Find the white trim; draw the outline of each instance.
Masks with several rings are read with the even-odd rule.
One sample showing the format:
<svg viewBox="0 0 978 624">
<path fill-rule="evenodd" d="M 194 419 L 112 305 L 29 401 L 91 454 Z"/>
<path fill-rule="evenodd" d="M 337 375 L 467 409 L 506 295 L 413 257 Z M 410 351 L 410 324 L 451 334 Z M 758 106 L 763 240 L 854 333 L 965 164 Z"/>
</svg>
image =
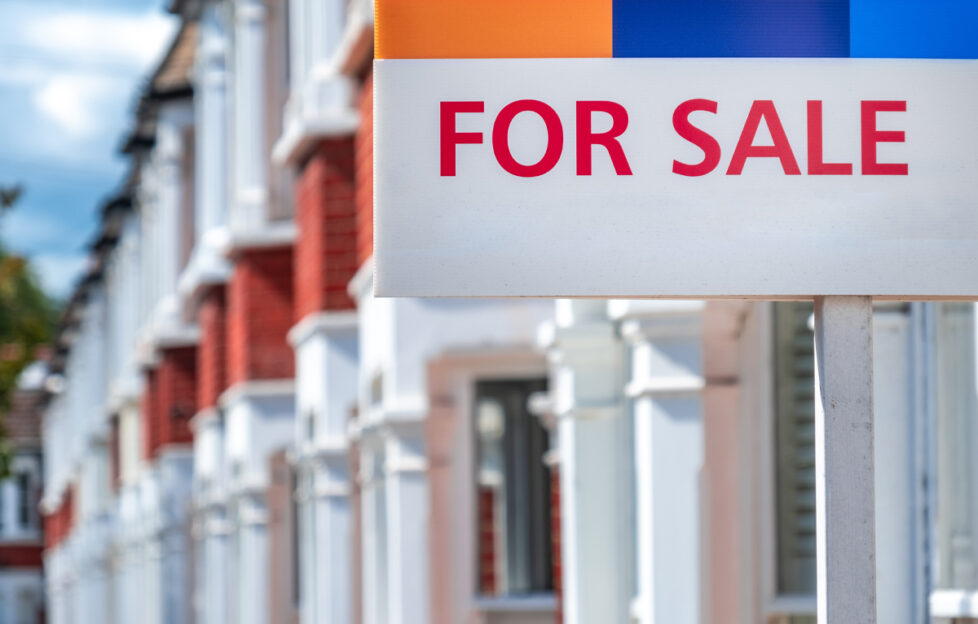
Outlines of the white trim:
<svg viewBox="0 0 978 624">
<path fill-rule="evenodd" d="M 321 114 L 311 117 L 304 116 L 289 120 L 282 134 L 273 146 L 271 158 L 273 163 L 282 166 L 295 165 L 311 152 L 318 142 L 325 139 L 350 136 L 354 134 L 360 124 L 360 114 L 351 107 L 339 110 L 325 111 Z"/>
<path fill-rule="evenodd" d="M 677 376 L 645 378 L 632 381 L 626 384 L 625 393 L 628 398 L 675 396 L 697 395 L 705 389 L 705 382 L 703 377 L 696 375 L 675 375 Z"/>
<path fill-rule="evenodd" d="M 348 5 L 348 17 L 339 43 L 333 55 L 331 65 L 337 69 L 344 72 L 355 68 L 356 62 L 353 56 L 358 50 L 363 39 L 367 37 L 367 42 L 372 46 L 372 36 L 374 28 L 374 3 L 368 0 L 351 0 Z M 367 59 L 371 58 L 368 51 Z"/>
<path fill-rule="evenodd" d="M 428 462 L 424 457 L 403 457 L 389 458 L 385 461 L 384 468 L 384 475 L 391 475 L 401 473 L 425 473 L 429 466 Z"/>
<path fill-rule="evenodd" d="M 557 607 L 557 600 L 555 595 L 551 593 L 541 593 L 521 596 L 504 596 L 494 597 L 476 596 L 473 601 L 473 608 L 486 613 L 515 613 L 520 612 L 545 613 L 554 612 Z"/>
<path fill-rule="evenodd" d="M 197 412 L 189 421 L 188 425 L 191 431 L 196 435 L 199 430 L 213 421 L 218 420 L 219 416 L 219 410 L 214 406 L 210 407 L 206 407 Z"/>
<path fill-rule="evenodd" d="M 775 597 L 764 605 L 765 620 L 775 616 L 815 615 L 817 606 L 815 595 L 780 595 Z"/>
<path fill-rule="evenodd" d="M 368 297 L 374 296 L 373 288 L 374 280 L 374 269 L 373 254 L 363 262 L 349 282 L 347 289 L 349 295 L 356 300 L 359 301 Z"/>
<path fill-rule="evenodd" d="M 265 224 L 260 228 L 249 227 L 245 229 L 231 229 L 225 255 L 232 256 L 244 250 L 253 249 L 283 247 L 293 244 L 298 234 L 298 229 L 293 220 L 274 222 Z"/>
<path fill-rule="evenodd" d="M 286 396 L 294 394 L 295 388 L 295 380 L 291 378 L 284 379 L 264 380 L 253 380 L 238 382 L 227 389 L 221 394 L 218 400 L 218 404 L 223 407 L 241 400 L 252 398 Z"/>
<path fill-rule="evenodd" d="M 297 347 L 317 333 L 338 333 L 352 331 L 357 329 L 359 316 L 357 310 L 345 310 L 343 311 L 323 311 L 307 315 L 288 331 L 287 340 L 291 346 Z"/>
<path fill-rule="evenodd" d="M 955 618 L 965 617 L 972 618 L 978 617 L 978 591 L 950 590 L 937 590 L 930 593 L 930 609 L 932 617 Z"/>
</svg>

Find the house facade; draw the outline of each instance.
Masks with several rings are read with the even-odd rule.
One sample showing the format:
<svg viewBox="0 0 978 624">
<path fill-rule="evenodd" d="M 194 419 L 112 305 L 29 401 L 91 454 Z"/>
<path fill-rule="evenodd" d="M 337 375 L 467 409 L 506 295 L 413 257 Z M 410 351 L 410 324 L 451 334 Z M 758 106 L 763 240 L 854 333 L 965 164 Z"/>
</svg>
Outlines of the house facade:
<svg viewBox="0 0 978 624">
<path fill-rule="evenodd" d="M 815 620 L 813 363 L 810 302 L 381 299 L 373 296 L 373 171 L 373 3 L 362 0 L 174 0 L 169 9 L 181 23 L 170 48 L 146 83 L 123 146 L 131 172 L 104 205 L 87 272 L 68 304 L 43 395 L 43 514 L 48 527 L 44 558 L 48 622 L 467 624 L 537 623 L 801 624 Z M 978 617 L 978 379 L 975 306 L 969 303 L 879 303 L 874 312 L 878 619 L 889 624 L 965 622 Z"/>
</svg>

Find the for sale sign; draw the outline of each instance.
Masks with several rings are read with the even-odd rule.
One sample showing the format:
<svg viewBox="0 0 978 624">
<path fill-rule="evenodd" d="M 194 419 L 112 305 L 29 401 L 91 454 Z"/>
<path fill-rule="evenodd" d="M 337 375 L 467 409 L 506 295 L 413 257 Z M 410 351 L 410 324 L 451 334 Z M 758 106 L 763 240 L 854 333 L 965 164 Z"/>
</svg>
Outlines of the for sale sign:
<svg viewBox="0 0 978 624">
<path fill-rule="evenodd" d="M 885 40 L 861 44 L 852 24 L 859 12 L 842 2 L 769 3 L 780 13 L 807 6 L 807 12 L 777 16 L 784 31 L 767 43 L 727 33 L 723 23 L 704 26 L 715 36 L 701 39 L 698 55 L 688 39 L 669 30 L 643 44 L 642 9 L 619 3 L 635 13 L 633 21 L 607 21 L 614 36 L 604 58 L 483 58 L 501 45 L 473 32 L 469 39 L 429 32 L 448 6 L 486 13 L 480 23 L 491 31 L 509 4 L 382 0 L 378 5 L 378 57 L 375 67 L 375 290 L 380 296 L 795 297 L 854 294 L 882 297 L 971 297 L 978 294 L 978 62 L 967 58 L 851 58 L 854 46 L 891 45 Z M 520 53 L 554 57 L 606 53 L 592 30 L 529 11 L 530 19 L 548 20 L 564 35 L 524 33 L 509 44 Z M 568 3 L 528 2 L 537 12 L 572 6 L 601 26 L 603 3 L 580 0 Z M 671 36 L 674 50 L 687 56 L 720 56 L 713 51 L 745 48 L 754 58 L 663 58 L 659 47 Z M 654 29 L 690 29 L 674 15 L 659 15 Z M 972 57 L 970 34 L 954 49 L 936 50 L 945 56 Z M 958 45 L 952 33 L 941 45 Z M 425 13 L 435 3 L 444 10 Z"/>
</svg>

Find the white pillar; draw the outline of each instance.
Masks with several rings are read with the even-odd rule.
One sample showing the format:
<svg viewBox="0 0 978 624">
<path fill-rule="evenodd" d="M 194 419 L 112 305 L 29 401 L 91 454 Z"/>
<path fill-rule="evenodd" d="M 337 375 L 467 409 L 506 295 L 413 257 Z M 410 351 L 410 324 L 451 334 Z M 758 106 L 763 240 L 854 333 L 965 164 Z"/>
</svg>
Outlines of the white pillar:
<svg viewBox="0 0 978 624">
<path fill-rule="evenodd" d="M 411 624 L 428 621 L 428 552 L 427 533 L 429 509 L 429 501 L 424 440 L 423 420 L 391 423 L 391 435 L 386 439 L 384 472 L 385 478 L 386 535 L 388 583 L 388 623 L 393 624 Z"/>
<path fill-rule="evenodd" d="M 704 455 L 702 349 L 701 343 L 703 303 L 692 302 L 625 302 L 624 306 L 622 333 L 631 343 L 631 376 L 625 393 L 634 401 L 634 443 L 637 532 L 637 593 L 632 616 L 643 624 L 699 624 L 702 599 L 702 530 L 700 481 Z"/>
<path fill-rule="evenodd" d="M 564 617 L 567 624 L 598 622 L 624 622 L 628 620 L 632 588 L 631 499 L 632 487 L 628 448 L 631 438 L 622 403 L 625 353 L 604 301 L 562 300 L 557 302 L 557 326 L 551 359 L 555 366 L 555 412 L 559 419 L 562 566 L 564 595 Z"/>
<path fill-rule="evenodd" d="M 177 280 L 177 261 L 180 245 L 180 215 L 181 189 L 180 160 L 183 154 L 181 128 L 173 119 L 167 119 L 162 115 L 161 123 L 157 133 L 158 137 L 156 167 L 159 178 L 158 211 L 158 233 L 160 244 L 158 260 L 160 264 L 159 272 L 161 297 L 166 300 L 173 299 L 174 309 Z"/>
<path fill-rule="evenodd" d="M 234 189 L 232 227 L 239 230 L 250 230 L 260 227 L 266 219 L 268 163 L 266 128 L 266 31 L 267 9 L 264 0 L 235 0 L 234 7 L 234 115 L 233 155 L 234 167 Z"/>
<path fill-rule="evenodd" d="M 236 544 L 238 559 L 232 573 L 236 575 L 237 623 L 242 624 L 265 624 L 269 620 L 268 591 L 268 541 L 267 537 L 268 511 L 263 492 L 252 491 L 239 496 L 237 500 L 238 507 Z"/>
<path fill-rule="evenodd" d="M 350 312 L 323 312 L 307 316 L 290 331 L 289 339 L 296 353 L 296 390 L 295 449 L 301 465 L 301 488 L 302 508 L 299 527 L 301 541 L 304 545 L 303 586 L 309 588 L 302 593 L 302 620 L 304 624 L 348 621 L 351 616 L 352 585 L 350 578 L 352 529 L 350 516 L 349 457 L 348 427 L 351 408 L 357 403 L 358 341 L 356 314 Z"/>
<path fill-rule="evenodd" d="M 384 454 L 378 439 L 369 439 L 365 437 L 361 442 L 360 477 L 361 494 L 362 576 L 362 592 L 363 620 L 364 624 L 386 624 L 388 620 L 388 604 L 387 587 L 388 569 L 386 565 L 386 496 L 383 475 Z"/>
<path fill-rule="evenodd" d="M 350 601 L 352 589 L 351 576 L 352 553 L 351 546 L 352 537 L 349 498 L 349 484 L 346 467 L 347 457 L 345 453 L 322 458 L 315 472 L 310 504 L 313 505 L 315 524 L 312 528 L 316 535 L 315 549 L 313 562 L 317 584 L 312 597 L 316 602 L 316 623 L 349 622 L 352 614 Z"/>
<path fill-rule="evenodd" d="M 878 620 L 890 624 L 916 624 L 925 620 L 926 592 L 923 524 L 925 505 L 925 476 L 920 423 L 925 410 L 920 396 L 924 388 L 923 380 L 919 379 L 926 355 L 915 351 L 912 330 L 914 322 L 919 323 L 922 304 L 891 303 L 875 305 L 873 323 L 875 442 L 875 471 Z"/>
<path fill-rule="evenodd" d="M 872 301 L 870 297 L 816 297 L 815 302 L 815 402 L 817 606 L 819 624 L 876 624 L 876 583 L 874 485 Z"/>
<path fill-rule="evenodd" d="M 205 241 L 209 233 L 227 224 L 227 150 L 228 146 L 227 95 L 227 27 L 220 3 L 209 0 L 204 4 L 200 21 L 200 40 L 195 69 L 196 139 L 196 218 L 195 229 L 198 242 Z"/>
<path fill-rule="evenodd" d="M 204 577 L 201 581 L 203 585 L 204 619 L 202 624 L 224 624 L 227 620 L 228 609 L 227 604 L 228 597 L 227 584 L 227 548 L 228 530 L 224 507 L 216 505 L 204 511 Z"/>
</svg>

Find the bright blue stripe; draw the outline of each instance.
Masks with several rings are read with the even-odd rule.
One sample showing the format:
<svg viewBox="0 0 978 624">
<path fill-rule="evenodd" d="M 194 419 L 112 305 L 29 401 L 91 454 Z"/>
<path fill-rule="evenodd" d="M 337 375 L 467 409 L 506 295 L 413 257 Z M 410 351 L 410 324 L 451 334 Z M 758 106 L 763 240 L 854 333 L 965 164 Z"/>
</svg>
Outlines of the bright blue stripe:
<svg viewBox="0 0 978 624">
<path fill-rule="evenodd" d="M 851 0 L 851 56 L 856 57 L 883 58 L 978 58 L 978 0 Z"/>
<path fill-rule="evenodd" d="M 849 57 L 850 12 L 849 0 L 613 0 L 613 53 L 616 57 Z"/>
</svg>

